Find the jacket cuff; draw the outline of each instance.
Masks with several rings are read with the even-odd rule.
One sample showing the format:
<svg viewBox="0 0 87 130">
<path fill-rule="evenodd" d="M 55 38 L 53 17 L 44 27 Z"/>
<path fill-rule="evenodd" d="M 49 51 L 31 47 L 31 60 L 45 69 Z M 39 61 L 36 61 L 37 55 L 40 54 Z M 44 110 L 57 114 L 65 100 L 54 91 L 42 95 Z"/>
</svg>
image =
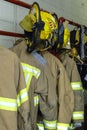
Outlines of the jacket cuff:
<svg viewBox="0 0 87 130">
<path fill-rule="evenodd" d="M 38 130 L 44 130 L 44 124 L 38 123 L 37 122 Z"/>
<path fill-rule="evenodd" d="M 73 112 L 73 121 L 75 122 L 79 122 L 80 120 L 80 122 L 84 121 L 84 111 L 75 111 L 77 112 Z"/>
<path fill-rule="evenodd" d="M 57 130 L 68 130 L 69 126 L 69 124 L 61 123 L 57 123 Z"/>
<path fill-rule="evenodd" d="M 43 120 L 44 122 L 45 128 L 49 130 L 56 130 L 56 125 L 57 121 L 56 120 L 54 121 Z"/>
</svg>

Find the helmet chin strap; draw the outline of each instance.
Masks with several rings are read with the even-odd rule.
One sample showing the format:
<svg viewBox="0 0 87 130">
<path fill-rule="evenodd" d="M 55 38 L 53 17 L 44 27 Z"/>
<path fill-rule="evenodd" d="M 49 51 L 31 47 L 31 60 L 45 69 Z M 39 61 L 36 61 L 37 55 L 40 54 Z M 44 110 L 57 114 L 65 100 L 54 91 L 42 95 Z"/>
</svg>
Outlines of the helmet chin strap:
<svg viewBox="0 0 87 130">
<path fill-rule="evenodd" d="M 48 47 L 43 49 L 37 48 L 37 51 L 44 52 L 51 48 L 51 46 Z"/>
</svg>

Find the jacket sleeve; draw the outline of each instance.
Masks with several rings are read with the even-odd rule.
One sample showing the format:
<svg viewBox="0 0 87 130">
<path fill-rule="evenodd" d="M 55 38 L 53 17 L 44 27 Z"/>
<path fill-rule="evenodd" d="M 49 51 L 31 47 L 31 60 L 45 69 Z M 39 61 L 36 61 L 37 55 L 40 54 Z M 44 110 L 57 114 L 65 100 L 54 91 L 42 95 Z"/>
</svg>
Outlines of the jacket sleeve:
<svg viewBox="0 0 87 130">
<path fill-rule="evenodd" d="M 17 87 L 16 89 L 17 91 L 17 101 L 18 111 L 19 115 L 18 113 L 18 125 L 19 125 L 22 118 L 23 123 L 24 121 L 24 126 L 22 126 L 26 129 L 24 130 L 27 130 L 28 124 L 27 126 L 28 123 L 29 109 L 28 95 L 26 87 L 26 85 L 23 72 L 22 67 L 18 58 L 16 58 L 15 61 L 15 83 Z M 20 119 L 19 116 L 21 117 Z"/>
<path fill-rule="evenodd" d="M 69 124 L 71 121 L 72 116 L 74 107 L 74 96 L 73 91 L 71 87 L 70 80 L 69 80 L 67 75 L 65 69 L 61 63 L 58 69 L 58 100 L 59 108 L 58 112 L 59 110 L 58 117 L 57 130 L 64 130 L 68 129 L 69 125 Z"/>
<path fill-rule="evenodd" d="M 56 89 L 53 85 L 52 81 L 52 77 L 50 72 L 49 69 L 44 72 L 47 72 L 42 74 L 40 78 L 41 78 L 38 85 L 38 93 L 40 89 L 39 98 L 39 107 L 41 112 L 42 120 L 43 118 L 42 122 L 40 119 L 41 124 L 38 124 L 38 127 L 41 128 L 44 126 L 45 129 L 48 130 L 52 130 L 50 129 L 55 130 L 56 128 L 57 112 L 57 102 Z"/>
<path fill-rule="evenodd" d="M 76 122 L 83 122 L 84 120 L 84 102 L 83 89 L 81 80 L 80 75 L 77 69 L 76 63 L 73 63 L 73 66 L 71 78 L 71 85 L 74 92 L 75 100 L 75 105 L 73 115 L 73 121 Z"/>
</svg>

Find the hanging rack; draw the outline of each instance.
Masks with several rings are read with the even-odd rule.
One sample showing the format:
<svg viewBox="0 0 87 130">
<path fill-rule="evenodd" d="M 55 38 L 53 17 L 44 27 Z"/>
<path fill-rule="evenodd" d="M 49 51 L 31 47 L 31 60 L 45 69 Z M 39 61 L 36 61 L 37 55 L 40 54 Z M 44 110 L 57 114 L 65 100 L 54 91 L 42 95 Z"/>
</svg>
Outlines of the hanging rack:
<svg viewBox="0 0 87 130">
<path fill-rule="evenodd" d="M 17 37 L 24 37 L 24 34 L 17 33 L 13 32 L 11 32 L 0 30 L 0 35 L 8 36 Z"/>
<path fill-rule="evenodd" d="M 9 2 L 16 5 L 29 9 L 31 8 L 31 5 L 27 3 L 23 2 L 19 0 L 5 0 L 3 1 Z M 23 34 L 12 32 L 0 30 L 0 35 L 8 36 L 15 37 L 24 37 L 24 34 Z M 48 11 L 41 9 L 44 11 L 48 12 Z"/>
<path fill-rule="evenodd" d="M 77 23 L 70 20 L 63 18 L 65 17 L 61 17 L 60 16 L 59 21 L 63 21 L 62 22 L 66 20 L 70 23 L 68 24 L 75 26 L 80 27 L 81 25 Z"/>
<path fill-rule="evenodd" d="M 27 3 L 23 2 L 19 0 L 4 0 L 4 1 L 12 3 L 20 6 L 26 8 L 30 9 L 31 7 L 31 5 Z"/>
<path fill-rule="evenodd" d="M 23 2 L 19 0 L 4 0 L 4 1 L 12 3 L 25 8 L 30 9 L 31 7 L 31 5 L 27 3 Z M 0 30 L 0 35 L 3 35 L 17 37 L 24 37 L 24 34 L 17 33 L 4 31 L 2 30 Z M 65 20 L 69 21 L 69 25 L 70 24 L 74 26 L 80 27 L 81 25 L 77 23 L 70 20 L 63 18 L 65 17 L 61 17 L 57 20 L 61 21 L 60 20 L 66 21 Z M 43 10 L 43 9 L 42 8 L 42 10 Z M 48 12 L 48 11 L 47 10 L 47 12 Z"/>
<path fill-rule="evenodd" d="M 4 1 L 12 3 L 25 8 L 30 9 L 31 7 L 31 5 L 26 3 L 19 0 L 4 0 Z M 0 35 L 6 36 L 17 37 L 24 37 L 24 34 L 23 34 L 12 32 L 1 30 L 0 31 Z"/>
<path fill-rule="evenodd" d="M 21 1 L 19 0 L 4 0 L 4 1 L 12 3 L 25 8 L 30 9 L 32 5 L 29 4 Z M 41 10 L 49 13 L 49 11 L 41 9 Z"/>
<path fill-rule="evenodd" d="M 27 3 L 23 2 L 19 0 L 3 0 L 17 5 L 30 9 L 31 7 L 31 5 Z M 59 20 L 61 20 L 65 21 L 66 20 L 70 22 L 68 23 L 74 26 L 80 27 L 81 25 L 77 23 L 70 20 L 63 18 L 65 17 L 60 17 Z M 42 8 L 42 10 L 43 10 L 43 9 Z M 48 12 L 48 11 L 47 10 L 47 12 Z"/>
</svg>

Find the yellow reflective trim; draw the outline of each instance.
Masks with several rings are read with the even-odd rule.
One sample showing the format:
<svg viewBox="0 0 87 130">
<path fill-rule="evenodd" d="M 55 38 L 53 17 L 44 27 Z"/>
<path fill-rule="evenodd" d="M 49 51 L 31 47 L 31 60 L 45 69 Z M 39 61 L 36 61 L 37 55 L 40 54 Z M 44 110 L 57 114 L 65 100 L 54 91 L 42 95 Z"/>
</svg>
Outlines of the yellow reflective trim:
<svg viewBox="0 0 87 130">
<path fill-rule="evenodd" d="M 70 124 L 69 128 L 70 130 L 74 130 L 75 128 L 73 123 L 71 124 Z"/>
<path fill-rule="evenodd" d="M 84 111 L 79 111 L 77 112 L 73 112 L 73 120 L 79 120 L 77 119 L 81 120 L 79 119 L 84 119 Z"/>
<path fill-rule="evenodd" d="M 33 75 L 33 73 L 28 70 L 23 70 L 24 71 L 24 73 L 30 74 L 29 75 Z M 23 68 L 24 69 L 24 68 Z"/>
<path fill-rule="evenodd" d="M 69 126 L 69 124 L 59 123 L 57 123 L 57 130 L 68 130 Z"/>
<path fill-rule="evenodd" d="M 29 91 L 30 84 L 32 77 L 32 73 L 30 76 L 28 73 L 24 72 L 24 74 L 26 85 L 27 91 Z"/>
<path fill-rule="evenodd" d="M 0 101 L 3 101 L 12 103 L 16 103 L 16 99 L 8 98 L 6 98 L 0 97 Z"/>
<path fill-rule="evenodd" d="M 17 103 L 16 99 L 6 98 L 0 97 L 0 109 L 4 110 L 13 111 L 17 111 Z"/>
<path fill-rule="evenodd" d="M 39 130 L 44 130 L 44 125 L 42 124 L 37 123 L 38 129 Z"/>
<path fill-rule="evenodd" d="M 75 90 L 83 90 L 82 85 L 82 83 L 80 82 L 71 82 L 72 89 Z"/>
<path fill-rule="evenodd" d="M 21 100 L 21 106 L 24 102 L 28 101 L 28 97 L 26 97 Z"/>
<path fill-rule="evenodd" d="M 31 72 L 30 72 L 23 69 L 24 74 L 25 78 L 26 86 L 28 92 L 29 90 L 30 83 L 33 75 Z"/>
<path fill-rule="evenodd" d="M 28 92 L 29 90 L 29 89 L 32 77 L 34 76 L 32 75 L 29 76 L 26 86 Z"/>
<path fill-rule="evenodd" d="M 43 120 L 45 125 L 45 129 L 46 128 L 51 130 L 56 129 L 56 122 L 58 121 L 54 120 L 56 121 L 51 121 Z"/>
<path fill-rule="evenodd" d="M 26 85 L 28 81 L 30 76 L 27 72 L 23 71 L 24 73 L 24 74 L 25 79 Z"/>
<path fill-rule="evenodd" d="M 13 111 L 17 111 L 17 107 L 11 108 L 13 107 L 7 107 L 9 106 L 5 107 L 7 106 L 1 106 L 0 104 L 0 109 L 3 110 Z"/>
<path fill-rule="evenodd" d="M 28 100 L 28 94 L 26 88 L 25 88 L 21 90 L 17 96 L 17 101 L 19 107 L 21 105 Z"/>
<path fill-rule="evenodd" d="M 22 65 L 25 78 L 27 91 L 29 91 L 30 83 L 33 76 L 35 76 L 37 79 L 40 75 L 40 70 L 37 68 L 27 64 L 23 63 L 21 63 Z"/>
<path fill-rule="evenodd" d="M 61 123 L 57 123 L 58 126 L 62 126 L 69 127 L 69 124 Z"/>
<path fill-rule="evenodd" d="M 38 95 L 36 96 L 34 96 L 34 106 L 37 106 L 39 102 L 39 98 Z"/>
<path fill-rule="evenodd" d="M 22 63 L 21 63 L 24 71 L 28 72 L 29 74 L 29 72 L 32 73 L 37 79 L 40 75 L 40 70 L 37 68 L 28 64 Z"/>
<path fill-rule="evenodd" d="M 20 96 L 18 94 L 17 97 L 17 103 L 18 107 L 21 106 L 20 100 Z"/>
</svg>

